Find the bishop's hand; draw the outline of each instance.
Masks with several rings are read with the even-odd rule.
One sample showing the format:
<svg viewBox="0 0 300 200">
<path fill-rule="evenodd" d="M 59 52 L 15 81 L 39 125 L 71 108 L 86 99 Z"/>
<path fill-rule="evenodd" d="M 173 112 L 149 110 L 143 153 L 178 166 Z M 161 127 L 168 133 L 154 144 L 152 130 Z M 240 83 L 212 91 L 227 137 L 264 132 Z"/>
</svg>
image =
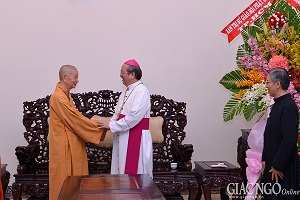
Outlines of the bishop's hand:
<svg viewBox="0 0 300 200">
<path fill-rule="evenodd" d="M 99 128 L 103 128 L 110 129 L 109 124 L 110 120 L 97 120 L 98 126 Z"/>
</svg>

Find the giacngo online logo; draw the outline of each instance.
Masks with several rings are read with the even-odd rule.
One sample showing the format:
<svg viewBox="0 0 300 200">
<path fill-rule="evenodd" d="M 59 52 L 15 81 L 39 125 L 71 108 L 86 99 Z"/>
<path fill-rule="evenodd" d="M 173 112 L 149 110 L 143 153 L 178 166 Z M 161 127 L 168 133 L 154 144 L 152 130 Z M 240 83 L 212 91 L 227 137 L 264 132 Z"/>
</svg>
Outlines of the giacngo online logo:
<svg viewBox="0 0 300 200">
<path fill-rule="evenodd" d="M 300 195 L 300 190 L 288 189 L 284 188 L 278 183 L 270 184 L 272 183 L 257 183 L 253 184 L 249 183 L 245 185 L 246 184 L 233 183 L 229 183 L 226 189 L 228 194 L 231 195 L 243 197 L 247 195 L 253 197 L 257 198 L 259 194 L 262 195 L 289 195 Z M 254 190 L 252 189 L 255 188 Z"/>
</svg>

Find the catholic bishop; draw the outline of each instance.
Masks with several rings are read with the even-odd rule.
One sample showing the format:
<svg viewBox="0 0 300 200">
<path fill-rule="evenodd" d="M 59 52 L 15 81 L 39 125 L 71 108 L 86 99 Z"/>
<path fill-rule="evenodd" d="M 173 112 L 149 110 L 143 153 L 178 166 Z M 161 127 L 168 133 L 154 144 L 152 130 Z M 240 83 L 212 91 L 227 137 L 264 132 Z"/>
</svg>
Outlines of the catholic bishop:
<svg viewBox="0 0 300 200">
<path fill-rule="evenodd" d="M 147 174 L 151 177 L 153 177 L 153 150 L 152 137 L 149 128 L 151 105 L 149 90 L 147 88 L 141 81 L 142 73 L 140 66 L 136 60 L 132 59 L 125 62 L 121 67 L 121 71 L 120 75 L 126 88 L 126 90 L 121 94 L 113 116 L 110 120 L 99 120 L 100 127 L 109 128 L 114 135 L 111 168 L 111 174 Z"/>
<path fill-rule="evenodd" d="M 78 111 L 74 105 L 73 100 L 69 92 L 69 90 L 75 87 L 78 81 L 78 72 L 76 68 L 72 66 L 63 67 L 60 69 L 60 81 L 56 86 L 55 92 L 51 96 L 49 104 L 50 104 L 50 110 L 49 133 L 48 137 L 49 141 L 49 200 L 57 200 L 63 183 L 67 176 L 87 175 L 88 171 L 87 152 L 86 154 L 85 142 L 97 144 L 105 138 L 105 129 L 99 129 L 96 121 L 87 118 Z"/>
</svg>

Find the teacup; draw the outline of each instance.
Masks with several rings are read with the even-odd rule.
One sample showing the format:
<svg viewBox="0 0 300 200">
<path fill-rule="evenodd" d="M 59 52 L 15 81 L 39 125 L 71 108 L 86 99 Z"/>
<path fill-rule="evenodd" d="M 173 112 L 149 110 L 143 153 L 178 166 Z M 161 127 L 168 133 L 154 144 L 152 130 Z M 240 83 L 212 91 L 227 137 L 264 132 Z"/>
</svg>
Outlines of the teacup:
<svg viewBox="0 0 300 200">
<path fill-rule="evenodd" d="M 171 169 L 175 170 L 177 167 L 177 163 L 170 163 L 170 165 Z"/>
</svg>

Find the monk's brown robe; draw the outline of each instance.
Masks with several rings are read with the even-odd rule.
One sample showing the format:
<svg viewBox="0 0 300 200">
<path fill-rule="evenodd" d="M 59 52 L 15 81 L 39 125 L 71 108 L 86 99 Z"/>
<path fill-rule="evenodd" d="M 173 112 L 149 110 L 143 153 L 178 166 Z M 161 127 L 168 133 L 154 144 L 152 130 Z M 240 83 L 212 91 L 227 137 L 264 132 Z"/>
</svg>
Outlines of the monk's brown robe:
<svg viewBox="0 0 300 200">
<path fill-rule="evenodd" d="M 104 139 L 105 133 L 105 129 L 99 129 L 96 121 L 88 119 L 79 112 L 75 107 L 72 98 L 70 94 L 67 95 L 63 90 L 60 83 L 58 83 L 54 92 L 51 96 L 49 104 L 50 106 L 49 137 L 48 135 L 49 143 L 49 200 L 57 200 L 64 180 L 67 176 L 86 175 L 88 174 L 88 168 L 87 155 L 85 147 L 85 141 L 97 144 Z"/>
</svg>

